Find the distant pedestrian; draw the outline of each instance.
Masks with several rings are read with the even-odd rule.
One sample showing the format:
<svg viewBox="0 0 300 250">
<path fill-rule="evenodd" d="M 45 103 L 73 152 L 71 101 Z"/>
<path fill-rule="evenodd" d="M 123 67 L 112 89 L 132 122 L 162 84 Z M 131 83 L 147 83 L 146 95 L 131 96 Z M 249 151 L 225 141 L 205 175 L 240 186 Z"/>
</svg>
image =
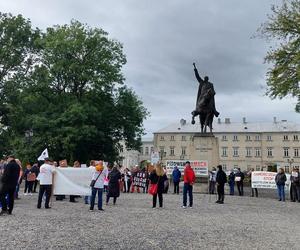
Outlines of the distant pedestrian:
<svg viewBox="0 0 300 250">
<path fill-rule="evenodd" d="M 110 203 L 109 202 L 110 197 L 114 198 L 113 199 L 113 205 L 115 205 L 118 197 L 120 196 L 120 184 L 121 174 L 117 166 L 114 166 L 112 170 L 109 174 L 108 177 L 109 181 L 108 186 L 108 191 L 106 199 L 106 204 Z"/>
<path fill-rule="evenodd" d="M 279 171 L 275 178 L 275 180 L 277 187 L 279 201 L 285 201 L 285 183 L 287 179 L 283 168 L 279 168 Z"/>
<path fill-rule="evenodd" d="M 294 167 L 290 177 L 291 185 L 291 201 L 294 202 L 296 201 L 300 202 L 300 181 L 299 170 L 298 168 Z"/>
<path fill-rule="evenodd" d="M 230 195 L 234 195 L 235 179 L 235 174 L 233 169 L 232 169 L 228 177 L 228 182 L 230 189 Z"/>
<path fill-rule="evenodd" d="M 249 178 L 250 185 L 251 191 L 251 197 L 254 197 L 254 193 L 255 193 L 255 197 L 258 197 L 258 189 L 256 188 L 252 188 L 252 172 L 254 172 L 254 171 L 253 167 L 247 174 L 247 175 Z"/>
<path fill-rule="evenodd" d="M 25 182 L 24 195 L 30 194 L 31 196 L 33 191 L 33 186 L 36 179 L 36 177 L 35 173 L 32 172 L 32 168 L 30 164 L 28 164 L 26 165 L 26 169 L 23 174 Z"/>
<path fill-rule="evenodd" d="M 90 207 L 90 211 L 93 211 L 95 202 L 96 195 L 98 194 L 98 210 L 103 211 L 102 204 L 102 200 L 104 184 L 104 181 L 106 174 L 107 169 L 104 170 L 104 168 L 102 164 L 98 164 L 94 169 L 95 169 L 92 179 L 94 181 L 94 185 L 91 188 Z"/>
<path fill-rule="evenodd" d="M 15 199 L 18 199 L 16 200 L 20 199 L 19 196 L 19 192 L 20 188 L 23 178 L 23 173 L 22 164 L 20 160 L 19 159 L 15 159 L 16 163 L 19 165 L 20 171 L 18 181 L 16 188 L 15 195 Z"/>
<path fill-rule="evenodd" d="M 0 186 L 0 201 L 2 205 L 2 210 L 0 213 L 0 215 L 7 214 L 12 214 L 13 209 L 14 205 L 14 201 L 16 188 L 19 180 L 20 171 L 20 167 L 17 163 L 14 156 L 9 156 L 7 160 L 8 164 L 4 166 L 3 174 L 2 174 Z M 7 207 L 7 203 L 6 196 L 8 196 L 8 205 Z"/>
<path fill-rule="evenodd" d="M 51 161 L 49 158 L 45 158 L 44 160 L 44 164 L 40 167 L 40 172 L 38 176 L 38 179 L 40 183 L 40 188 L 39 192 L 37 208 L 40 209 L 41 207 L 42 201 L 44 194 L 46 195 L 45 208 L 47 209 L 51 208 L 49 205 L 52 189 L 53 179 L 53 175 L 55 172 L 55 168 L 52 164 L 51 166 Z"/>
<path fill-rule="evenodd" d="M 163 206 L 163 195 L 165 186 L 164 184 L 167 179 L 167 177 L 165 173 L 161 164 L 157 164 L 156 163 L 155 168 L 151 174 L 150 173 L 149 179 L 151 184 L 157 184 L 157 190 L 156 194 L 153 194 L 153 208 L 156 208 L 157 201 L 157 197 L 158 195 L 159 203 L 159 207 L 162 208 Z"/>
<path fill-rule="evenodd" d="M 179 185 L 181 177 L 181 173 L 177 166 L 175 166 L 173 171 L 172 174 L 173 181 L 174 187 L 174 194 L 179 194 Z"/>
<path fill-rule="evenodd" d="M 240 196 L 243 196 L 244 195 L 243 184 L 243 183 L 245 176 L 243 172 L 242 173 L 240 168 L 238 168 L 238 170 L 236 174 L 235 175 L 235 181 L 237 185 L 238 191 Z"/>
<path fill-rule="evenodd" d="M 31 171 L 33 174 L 34 172 L 36 177 L 37 177 L 39 173 L 39 167 L 38 163 L 37 163 L 33 164 L 33 165 L 31 169 Z M 38 181 L 36 178 L 33 185 L 33 193 L 37 193 L 36 192 Z"/>
<path fill-rule="evenodd" d="M 217 189 L 218 197 L 218 201 L 217 199 L 216 203 L 223 204 L 224 202 L 224 195 L 225 197 L 224 188 L 225 184 L 227 181 L 226 173 L 222 170 L 222 166 L 220 165 L 217 166 L 218 170 L 216 176 Z"/>
<path fill-rule="evenodd" d="M 124 172 L 124 192 L 130 193 L 128 192 L 130 192 L 131 180 L 131 173 L 129 169 L 127 167 Z"/>
<path fill-rule="evenodd" d="M 195 174 L 191 166 L 189 161 L 187 161 L 185 165 L 184 174 L 184 178 L 183 197 L 183 204 L 182 208 L 186 208 L 187 206 L 187 194 L 189 194 L 189 207 L 192 208 L 193 206 L 193 186 L 195 182 L 196 179 Z"/>
<path fill-rule="evenodd" d="M 216 169 L 217 168 L 213 167 L 212 171 L 209 171 L 209 194 L 213 194 L 215 193 L 216 177 Z"/>
</svg>

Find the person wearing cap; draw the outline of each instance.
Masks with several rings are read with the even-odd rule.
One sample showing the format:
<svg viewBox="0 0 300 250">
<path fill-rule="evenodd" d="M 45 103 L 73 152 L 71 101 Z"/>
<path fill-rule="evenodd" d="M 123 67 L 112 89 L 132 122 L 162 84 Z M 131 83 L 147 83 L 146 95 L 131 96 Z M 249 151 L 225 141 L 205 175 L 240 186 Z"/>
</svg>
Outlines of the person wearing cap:
<svg viewBox="0 0 300 250">
<path fill-rule="evenodd" d="M 16 161 L 14 156 L 9 156 L 7 160 L 8 164 L 6 165 L 5 165 L 0 185 L 0 201 L 2 205 L 2 210 L 0 213 L 0 215 L 7 214 L 12 214 L 14 203 L 15 193 L 19 178 L 20 172 L 20 167 Z M 8 209 L 7 206 L 6 195 L 8 195 Z"/>
<path fill-rule="evenodd" d="M 44 164 L 40 166 L 40 172 L 38 176 L 38 179 L 40 183 L 40 187 L 38 199 L 37 208 L 40 209 L 41 207 L 42 199 L 45 192 L 46 195 L 45 208 L 48 209 L 50 208 L 49 205 L 50 198 L 52 189 L 53 179 L 53 173 L 55 173 L 55 168 L 52 164 L 51 166 L 51 161 L 49 158 L 45 158 L 44 160 Z"/>
<path fill-rule="evenodd" d="M 186 208 L 187 206 L 187 192 L 189 195 L 189 207 L 192 208 L 193 204 L 193 184 L 194 184 L 196 179 L 195 174 L 191 166 L 189 161 L 187 161 L 185 166 L 184 173 L 184 178 L 183 197 L 183 204 L 182 208 Z"/>
</svg>

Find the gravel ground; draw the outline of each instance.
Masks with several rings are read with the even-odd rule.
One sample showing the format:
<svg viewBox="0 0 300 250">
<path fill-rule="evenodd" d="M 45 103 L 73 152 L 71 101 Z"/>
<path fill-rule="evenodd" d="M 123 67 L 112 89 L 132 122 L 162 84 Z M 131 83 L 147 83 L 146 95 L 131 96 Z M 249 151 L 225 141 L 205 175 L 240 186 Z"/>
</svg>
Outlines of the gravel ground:
<svg viewBox="0 0 300 250">
<path fill-rule="evenodd" d="M 161 209 L 151 209 L 152 201 L 150 194 L 121 194 L 116 206 L 104 206 L 105 212 L 97 211 L 89 212 L 87 207 L 80 198 L 78 203 L 71 203 L 67 201 L 60 202 L 56 201 L 52 203 L 52 209 L 36 209 L 37 195 L 29 196 L 21 195 L 21 199 L 17 201 L 12 216 L 7 215 L 0 217 L 0 249 L 7 249 L 300 249 L 300 220 L 296 211 L 300 210 L 300 203 L 280 202 L 274 199 L 266 198 L 234 197 L 226 196 L 224 205 L 214 204 L 216 195 L 194 194 L 194 209 L 181 209 L 182 195 L 164 194 L 164 201 L 165 207 Z"/>
</svg>

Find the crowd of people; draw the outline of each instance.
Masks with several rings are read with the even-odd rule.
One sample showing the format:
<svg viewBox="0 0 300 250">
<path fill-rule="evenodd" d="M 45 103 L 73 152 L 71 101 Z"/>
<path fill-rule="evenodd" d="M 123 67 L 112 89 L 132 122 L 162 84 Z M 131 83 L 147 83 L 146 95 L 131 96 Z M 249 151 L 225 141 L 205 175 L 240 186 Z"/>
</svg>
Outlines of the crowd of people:
<svg viewBox="0 0 300 250">
<path fill-rule="evenodd" d="M 169 181 L 166 169 L 159 163 L 150 169 L 136 167 L 132 169 L 122 169 L 117 165 L 112 165 L 104 166 L 102 161 L 91 161 L 89 168 L 93 169 L 93 173 L 90 184 L 91 194 L 83 197 L 85 204 L 89 204 L 89 210 L 93 212 L 97 196 L 97 204 L 98 210 L 103 211 L 103 194 L 106 194 L 105 201 L 107 205 L 112 198 L 114 206 L 121 192 L 128 193 L 139 192 L 148 193 L 152 195 L 152 207 L 157 208 L 157 196 L 159 208 L 163 208 L 163 194 L 168 193 Z M 14 205 L 14 200 L 19 198 L 19 187 L 24 180 L 24 195 L 31 195 L 36 192 L 37 187 L 39 182 L 39 191 L 37 204 L 37 208 L 40 209 L 44 199 L 44 206 L 47 210 L 51 208 L 50 203 L 53 187 L 53 177 L 56 172 L 56 167 L 68 167 L 66 161 L 58 163 L 46 157 L 42 165 L 37 163 L 31 164 L 27 163 L 23 172 L 21 161 L 10 155 L 6 160 L 0 162 L 0 201 L 2 208 L 0 215 L 12 213 Z M 251 186 L 251 175 L 253 169 L 244 174 L 240 169 L 232 170 L 228 175 L 222 170 L 222 166 L 220 165 L 209 171 L 209 177 L 208 194 L 218 194 L 216 203 L 223 204 L 225 195 L 225 184 L 228 183 L 229 187 L 229 195 L 234 195 L 234 190 L 236 185 L 240 196 L 244 196 L 244 184 L 245 176 L 247 176 Z M 196 177 L 193 169 L 188 160 L 185 165 L 183 173 L 175 166 L 171 175 L 173 183 L 174 189 L 173 193 L 178 195 L 180 190 L 180 183 L 183 178 L 182 201 L 182 208 L 193 207 L 193 187 L 196 181 Z M 290 176 L 291 185 L 290 192 L 290 198 L 292 202 L 300 201 L 300 183 L 299 168 L 294 168 Z M 284 169 L 280 168 L 276 176 L 275 180 L 277 187 L 279 201 L 285 201 L 285 186 L 287 179 Z M 141 185 L 135 183 L 135 177 L 142 178 L 146 180 Z M 258 196 L 258 190 L 255 188 L 251 188 L 251 196 Z M 56 195 L 56 200 L 61 201 L 65 199 L 66 195 Z M 70 202 L 76 202 L 78 196 L 70 195 Z M 80 168 L 81 166 L 80 161 L 75 161 L 73 167 Z"/>
</svg>

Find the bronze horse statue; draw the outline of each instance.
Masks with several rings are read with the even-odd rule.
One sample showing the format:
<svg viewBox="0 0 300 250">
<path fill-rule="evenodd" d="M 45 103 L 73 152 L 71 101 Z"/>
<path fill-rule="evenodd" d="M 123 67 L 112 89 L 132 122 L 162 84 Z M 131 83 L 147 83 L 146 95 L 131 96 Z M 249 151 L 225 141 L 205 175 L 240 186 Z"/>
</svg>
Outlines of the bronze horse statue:
<svg viewBox="0 0 300 250">
<path fill-rule="evenodd" d="M 216 110 L 214 97 L 216 93 L 215 93 L 214 89 L 213 84 L 209 82 L 209 78 L 205 75 L 204 80 L 201 78 L 195 65 L 195 63 L 193 63 L 195 75 L 196 78 L 199 83 L 198 93 L 197 97 L 196 108 L 191 114 L 192 114 L 192 124 L 195 124 L 195 117 L 199 115 L 201 127 L 201 133 L 207 133 L 207 126 L 209 127 L 210 131 L 211 134 L 212 132 L 212 125 L 214 116 L 218 117 L 220 113 Z"/>
</svg>

